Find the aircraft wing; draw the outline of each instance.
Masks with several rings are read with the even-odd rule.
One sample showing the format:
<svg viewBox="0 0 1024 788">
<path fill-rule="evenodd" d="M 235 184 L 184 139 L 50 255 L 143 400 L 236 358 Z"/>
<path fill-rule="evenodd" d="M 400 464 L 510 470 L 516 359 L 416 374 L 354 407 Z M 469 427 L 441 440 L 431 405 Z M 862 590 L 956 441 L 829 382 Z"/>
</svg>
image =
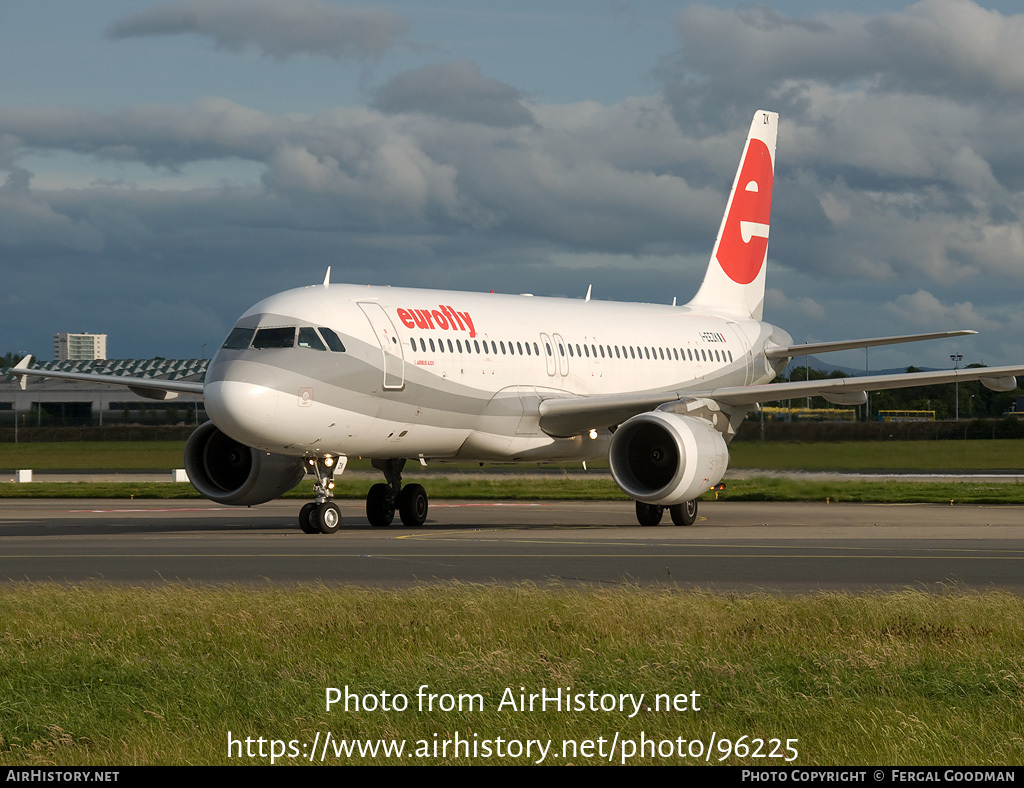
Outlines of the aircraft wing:
<svg viewBox="0 0 1024 788">
<path fill-rule="evenodd" d="M 999 391 L 1012 391 L 1016 386 L 1015 376 L 1024 374 L 1024 366 L 1005 366 L 882 375 L 728 387 L 703 390 L 678 390 L 650 394 L 603 397 L 552 398 L 543 400 L 539 406 L 541 430 L 556 437 L 566 437 L 583 433 L 590 429 L 616 426 L 635 415 L 681 399 L 711 399 L 723 405 L 739 407 L 799 397 L 824 396 L 832 401 L 857 402 L 860 394 L 870 391 L 979 380 L 988 388 Z"/>
<path fill-rule="evenodd" d="M 203 394 L 203 384 L 200 382 L 89 373 L 57 371 L 42 369 L 35 370 L 27 368 L 33 357 L 29 355 L 24 358 L 14 367 L 7 370 L 8 373 L 18 376 L 21 389 L 25 389 L 28 377 L 40 377 L 64 379 L 124 386 L 141 396 L 153 399 L 172 399 L 179 393 Z"/>
<path fill-rule="evenodd" d="M 776 401 L 797 397 L 839 395 L 871 391 L 980 380 L 987 388 L 998 391 L 1012 391 L 1016 386 L 1015 376 L 1024 374 L 1024 366 L 1006 366 L 976 368 L 827 379 L 747 386 L 727 387 L 711 390 L 701 395 L 727 405 L 750 405 L 761 402 Z"/>
<path fill-rule="evenodd" d="M 901 335 L 863 339 L 838 341 L 815 343 L 769 348 L 764 352 L 768 358 L 788 358 L 815 353 L 820 353 L 906 343 L 935 339 L 978 334 L 976 330 L 954 330 L 950 331 L 905 335 Z"/>
</svg>

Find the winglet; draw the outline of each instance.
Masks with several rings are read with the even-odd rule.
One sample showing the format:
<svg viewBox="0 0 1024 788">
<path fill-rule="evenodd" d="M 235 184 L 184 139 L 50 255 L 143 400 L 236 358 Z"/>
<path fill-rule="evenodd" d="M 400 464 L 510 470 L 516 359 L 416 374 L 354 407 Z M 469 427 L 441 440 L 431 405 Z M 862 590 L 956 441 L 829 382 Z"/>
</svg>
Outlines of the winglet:
<svg viewBox="0 0 1024 788">
<path fill-rule="evenodd" d="M 29 365 L 33 359 L 33 355 L 27 355 L 12 368 L 11 370 L 28 369 Z M 27 376 L 23 375 L 19 375 L 19 384 L 20 390 L 25 391 L 27 387 Z"/>
</svg>

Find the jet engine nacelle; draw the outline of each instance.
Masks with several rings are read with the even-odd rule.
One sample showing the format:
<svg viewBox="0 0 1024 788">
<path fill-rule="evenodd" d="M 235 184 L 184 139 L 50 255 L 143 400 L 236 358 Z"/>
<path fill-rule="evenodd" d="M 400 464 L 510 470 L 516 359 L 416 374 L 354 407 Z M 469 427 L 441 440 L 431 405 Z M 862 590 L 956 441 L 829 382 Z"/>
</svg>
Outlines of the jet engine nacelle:
<svg viewBox="0 0 1024 788">
<path fill-rule="evenodd" d="M 611 473 L 616 484 L 630 497 L 646 503 L 671 506 L 695 499 L 721 480 L 728 465 L 728 450 L 722 435 L 705 419 L 660 411 L 653 411 L 635 416 L 622 424 L 613 434 L 609 455 Z"/>
<path fill-rule="evenodd" d="M 243 445 L 223 433 L 210 421 L 193 431 L 186 445 L 184 463 L 191 483 L 203 496 L 218 503 L 242 506 L 256 505 L 275 499 L 295 487 L 304 476 L 304 467 L 301 459 L 272 454 Z"/>
</svg>

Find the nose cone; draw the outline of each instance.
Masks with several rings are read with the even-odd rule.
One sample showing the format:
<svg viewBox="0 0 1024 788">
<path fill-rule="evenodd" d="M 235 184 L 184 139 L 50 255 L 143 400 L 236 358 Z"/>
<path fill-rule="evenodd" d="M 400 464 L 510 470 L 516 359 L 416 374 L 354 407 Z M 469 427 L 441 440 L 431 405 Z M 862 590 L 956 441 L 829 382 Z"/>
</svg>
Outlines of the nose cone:
<svg viewBox="0 0 1024 788">
<path fill-rule="evenodd" d="M 263 365 L 235 363 L 216 370 L 221 373 L 204 384 L 204 397 L 206 409 L 215 425 L 224 432 L 244 444 L 258 448 L 266 448 L 272 423 L 277 413 L 279 396 L 276 377 L 272 371 Z"/>
</svg>

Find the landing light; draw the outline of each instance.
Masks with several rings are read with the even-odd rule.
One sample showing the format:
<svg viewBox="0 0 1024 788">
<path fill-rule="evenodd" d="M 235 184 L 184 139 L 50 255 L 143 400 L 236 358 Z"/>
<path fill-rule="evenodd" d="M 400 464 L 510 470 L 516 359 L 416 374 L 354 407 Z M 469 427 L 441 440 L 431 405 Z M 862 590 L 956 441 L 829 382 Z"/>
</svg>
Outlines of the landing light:
<svg viewBox="0 0 1024 788">
<path fill-rule="evenodd" d="M 597 430 L 592 428 L 589 432 L 589 436 L 591 440 L 597 439 L 598 435 Z"/>
</svg>

